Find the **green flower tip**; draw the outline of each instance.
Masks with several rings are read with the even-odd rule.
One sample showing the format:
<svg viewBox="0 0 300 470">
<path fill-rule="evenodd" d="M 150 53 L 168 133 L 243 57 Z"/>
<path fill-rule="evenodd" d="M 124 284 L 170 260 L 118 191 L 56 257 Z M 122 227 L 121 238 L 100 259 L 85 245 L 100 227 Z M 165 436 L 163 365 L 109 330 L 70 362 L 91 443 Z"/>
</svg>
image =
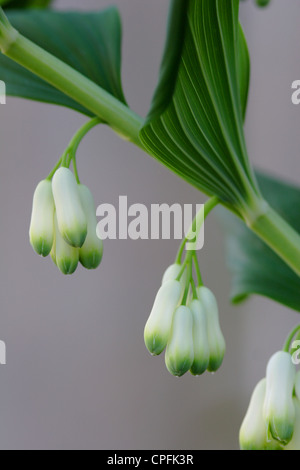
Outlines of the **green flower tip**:
<svg viewBox="0 0 300 470">
<path fill-rule="evenodd" d="M 171 332 L 173 316 L 174 312 L 179 304 L 182 294 L 182 287 L 179 281 L 173 280 L 169 280 L 161 286 L 158 292 L 152 309 L 144 330 L 144 339 L 146 347 L 152 355 L 158 355 L 162 353 L 166 346 Z"/>
<path fill-rule="evenodd" d="M 82 247 L 85 241 L 87 234 L 87 219 L 81 202 L 79 189 L 74 174 L 67 168 L 61 167 L 56 172 L 52 181 L 52 188 L 55 204 L 59 231 L 68 244 L 74 247 Z"/>
<path fill-rule="evenodd" d="M 192 365 L 190 369 L 191 374 L 195 376 L 202 375 L 207 369 L 209 364 L 210 358 L 210 352 L 208 339 L 207 334 L 207 324 L 206 313 L 203 305 L 198 299 L 194 299 L 189 305 L 193 316 L 193 336 L 194 356 L 194 360 Z"/>
<path fill-rule="evenodd" d="M 215 296 L 211 290 L 206 287 L 202 286 L 202 287 L 197 288 L 198 299 L 199 299 L 205 311 L 206 316 L 207 330 L 207 336 L 209 347 L 210 354 L 209 355 L 209 363 L 207 369 L 210 372 L 216 372 L 222 365 L 226 350 L 226 345 L 225 340 L 220 327 L 218 305 Z"/>
<path fill-rule="evenodd" d="M 87 223 L 87 235 L 83 245 L 80 249 L 79 255 L 81 264 L 88 269 L 96 269 L 101 262 L 103 254 L 103 242 L 98 238 L 97 233 L 97 224 L 95 203 L 94 202 L 93 197 L 89 189 L 85 186 L 80 184 L 78 187 L 80 199 L 86 217 Z"/>
<path fill-rule="evenodd" d="M 263 411 L 264 418 L 270 433 L 273 438 L 285 445 L 292 439 L 295 421 L 295 409 L 293 401 L 293 392 L 295 383 L 296 369 L 289 353 L 283 351 L 279 351 L 272 356 L 267 365 L 266 378 L 266 393 Z"/>
<path fill-rule="evenodd" d="M 40 255 L 44 257 L 48 256 L 52 248 L 54 239 L 54 214 L 55 208 L 51 184 L 48 180 L 43 180 L 38 185 L 34 193 L 31 218 L 29 233 L 30 242 L 34 250 Z"/>
<path fill-rule="evenodd" d="M 73 274 L 77 268 L 79 260 L 79 249 L 71 246 L 65 241 L 60 232 L 57 219 L 56 214 L 54 219 L 55 223 L 55 244 L 53 250 L 52 258 L 59 269 L 63 274 L 68 275 Z"/>
<path fill-rule="evenodd" d="M 193 315 L 190 309 L 185 306 L 180 306 L 175 312 L 174 314 L 171 334 L 167 346 L 165 358 L 166 367 L 172 375 L 180 377 L 189 371 L 193 364 L 194 360 L 193 335 Z"/>
</svg>

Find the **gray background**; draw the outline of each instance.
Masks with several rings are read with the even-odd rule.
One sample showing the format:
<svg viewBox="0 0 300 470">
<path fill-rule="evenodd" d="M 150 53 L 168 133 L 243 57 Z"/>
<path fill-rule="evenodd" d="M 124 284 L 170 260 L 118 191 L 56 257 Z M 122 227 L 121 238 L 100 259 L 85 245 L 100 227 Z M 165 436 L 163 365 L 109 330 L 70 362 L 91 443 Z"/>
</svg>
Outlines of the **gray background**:
<svg viewBox="0 0 300 470">
<path fill-rule="evenodd" d="M 0 448 L 8 449 L 237 449 L 239 427 L 255 384 L 264 374 L 266 363 L 271 354 L 281 347 L 285 336 L 298 319 L 297 314 L 266 299 L 255 297 L 239 308 L 229 305 L 230 276 L 226 268 L 222 233 L 217 220 L 212 216 L 206 225 L 206 241 L 200 259 L 205 282 L 216 294 L 220 305 L 221 323 L 227 343 L 227 352 L 223 367 L 217 374 L 194 378 L 189 375 L 177 380 L 166 371 L 163 357 L 151 358 L 143 344 L 143 329 L 163 272 L 173 260 L 178 246 L 177 241 L 106 241 L 103 264 L 95 273 L 80 269 L 71 277 L 65 277 L 56 270 L 50 259 L 44 260 L 35 255 L 27 239 L 33 192 L 37 183 L 48 174 L 72 135 L 86 118 L 70 110 L 8 97 L 8 104 L 0 106 L 0 195 L 1 201 L 0 338 L 7 343 L 8 364 L 0 369 Z M 296 182 L 299 178 L 300 108 L 291 104 L 291 82 L 300 78 L 299 53 L 300 2 L 274 0 L 269 10 L 259 10 L 248 0 L 241 8 L 241 18 L 246 31 L 252 58 L 252 80 L 247 125 L 247 139 L 251 157 L 258 166 Z M 119 195 L 127 195 L 130 203 L 202 203 L 206 198 L 132 145 L 122 142 L 109 128 L 92 130 L 81 146 L 79 154 L 79 168 L 82 180 L 92 189 L 97 205 L 103 202 L 117 203 Z M 155 84 L 164 40 L 168 0 L 114 0 L 121 10 L 124 30 L 123 59 L 123 74 L 125 94 L 132 108 L 142 115 L 146 114 Z M 113 4 L 110 0 L 57 0 L 57 8 L 97 9 Z"/>
</svg>

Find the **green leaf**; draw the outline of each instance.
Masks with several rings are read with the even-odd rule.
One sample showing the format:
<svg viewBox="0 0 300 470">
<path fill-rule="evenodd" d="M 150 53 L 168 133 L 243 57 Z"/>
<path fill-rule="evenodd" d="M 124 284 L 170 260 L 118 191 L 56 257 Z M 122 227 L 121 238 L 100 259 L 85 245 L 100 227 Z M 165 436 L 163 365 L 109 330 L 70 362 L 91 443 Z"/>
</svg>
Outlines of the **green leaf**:
<svg viewBox="0 0 300 470">
<path fill-rule="evenodd" d="M 0 0 L 0 6 L 2 6 L 6 9 L 15 8 L 13 9 L 30 8 L 44 8 L 48 7 L 52 2 L 53 4 L 53 0 Z"/>
<path fill-rule="evenodd" d="M 242 222 L 232 214 L 221 208 L 220 215 L 225 228 L 228 265 L 232 273 L 232 288 L 231 297 L 233 302 L 237 303 L 244 300 L 251 294 L 259 294 L 270 298 L 300 312 L 300 278 L 262 241 Z M 258 175 L 258 179 L 263 195 L 285 220 L 300 233 L 300 220 L 299 216 L 300 200 L 300 189 L 266 175 Z"/>
<path fill-rule="evenodd" d="M 121 58 L 121 29 L 119 13 L 116 8 L 109 8 L 103 11 L 90 13 L 45 11 L 41 10 L 19 11 L 10 11 L 8 17 L 13 25 L 20 33 L 80 72 L 110 93 L 121 101 L 125 102 L 120 78 Z M 6 83 L 8 95 L 21 97 L 30 99 L 69 107 L 88 115 L 93 115 L 88 110 L 12 60 L 1 54 L 0 59 L 0 79 Z"/>
<path fill-rule="evenodd" d="M 190 0 L 183 2 L 179 0 L 171 1 L 169 29 L 159 80 L 148 116 L 140 134 L 141 140 L 150 153 L 186 180 L 209 195 L 217 195 L 224 203 L 235 207 L 238 212 L 245 203 L 260 196 L 248 158 L 243 131 L 243 120 L 246 108 L 250 73 L 249 56 L 246 41 L 238 20 L 239 0 Z"/>
<path fill-rule="evenodd" d="M 243 116 L 244 120 L 246 114 L 248 97 L 250 77 L 250 59 L 248 47 L 246 39 L 243 31 L 241 25 L 239 28 L 239 35 L 238 42 L 239 40 L 238 53 L 238 66 L 239 80 L 241 103 Z"/>
</svg>

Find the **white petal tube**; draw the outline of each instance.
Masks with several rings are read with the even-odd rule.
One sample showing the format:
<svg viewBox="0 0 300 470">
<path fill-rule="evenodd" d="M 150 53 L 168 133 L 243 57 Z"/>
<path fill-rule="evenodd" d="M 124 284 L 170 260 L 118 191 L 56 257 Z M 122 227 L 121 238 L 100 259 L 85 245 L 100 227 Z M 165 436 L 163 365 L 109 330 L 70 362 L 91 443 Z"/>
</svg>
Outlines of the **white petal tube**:
<svg viewBox="0 0 300 470">
<path fill-rule="evenodd" d="M 292 400 L 295 380 L 296 370 L 290 354 L 283 351 L 279 351 L 272 356 L 268 362 L 266 374 L 266 395 L 263 410 L 263 415 L 272 436 L 279 441 L 286 445 L 291 439 L 294 431 L 295 417 L 295 408 Z"/>
<path fill-rule="evenodd" d="M 89 189 L 81 183 L 78 187 L 81 201 L 82 205 L 87 221 L 87 235 L 85 241 L 83 245 L 79 251 L 79 258 L 81 263 L 85 268 L 90 269 L 96 269 L 99 265 L 101 261 L 103 252 L 103 242 L 98 237 L 96 231 L 97 224 L 95 203 L 92 195 Z"/>
<path fill-rule="evenodd" d="M 171 280 L 164 283 L 160 288 L 158 292 L 151 312 L 145 327 L 144 336 L 145 343 L 147 348 L 152 355 L 159 355 L 165 348 L 171 331 L 173 315 L 179 303 L 181 296 L 181 285 L 179 281 Z"/>
<path fill-rule="evenodd" d="M 55 218 L 55 256 L 53 251 L 52 258 L 59 269 L 62 273 L 66 275 L 74 273 L 77 268 L 79 260 L 79 249 L 73 247 L 67 243 L 65 241 L 61 235 L 59 230 L 56 215 Z"/>
<path fill-rule="evenodd" d="M 168 281 L 171 280 L 176 280 L 182 269 L 182 265 L 177 263 L 174 263 L 168 267 L 163 276 L 162 283 L 163 284 Z M 180 279 L 180 280 L 182 287 L 183 292 L 184 292 L 186 284 L 187 278 L 187 271 L 185 270 L 182 275 Z"/>
<path fill-rule="evenodd" d="M 73 247 L 81 247 L 86 239 L 87 233 L 87 220 L 82 205 L 77 182 L 72 172 L 67 168 L 61 167 L 55 172 L 52 182 L 52 189 L 56 208 L 56 212 L 59 231 L 66 242 Z"/>
<path fill-rule="evenodd" d="M 252 395 L 248 409 L 241 426 L 239 436 L 240 446 L 241 450 L 280 450 L 281 448 L 280 444 L 273 439 L 268 439 L 267 427 L 263 417 L 263 406 L 265 398 L 266 388 L 266 379 L 262 379 L 255 388 Z"/>
<path fill-rule="evenodd" d="M 194 360 L 192 365 L 190 371 L 193 375 L 201 375 L 206 371 L 209 364 L 210 354 L 208 338 L 207 333 L 207 324 L 206 313 L 204 308 L 202 304 L 199 300 L 192 300 L 189 306 L 193 315 L 193 334 L 194 356 Z"/>
<path fill-rule="evenodd" d="M 29 232 L 30 242 L 35 251 L 40 255 L 44 256 L 48 256 L 52 248 L 54 236 L 54 211 L 55 209 L 51 181 L 43 180 L 38 185 L 34 193 L 31 218 L 30 228 Z"/>
<path fill-rule="evenodd" d="M 165 361 L 167 368 L 172 375 L 180 377 L 190 369 L 193 363 L 194 359 L 193 336 L 193 315 L 190 309 L 185 306 L 181 306 L 176 309 L 174 314 L 171 334 L 169 338 L 165 355 Z"/>
<path fill-rule="evenodd" d="M 207 369 L 211 372 L 218 370 L 222 363 L 224 358 L 226 347 L 224 338 L 220 327 L 219 320 L 219 315 L 217 302 L 215 297 L 211 290 L 206 287 L 202 286 L 202 287 L 197 288 L 198 297 L 203 306 L 205 310 L 207 323 L 207 336 L 209 345 L 210 355 L 209 364 Z"/>
</svg>

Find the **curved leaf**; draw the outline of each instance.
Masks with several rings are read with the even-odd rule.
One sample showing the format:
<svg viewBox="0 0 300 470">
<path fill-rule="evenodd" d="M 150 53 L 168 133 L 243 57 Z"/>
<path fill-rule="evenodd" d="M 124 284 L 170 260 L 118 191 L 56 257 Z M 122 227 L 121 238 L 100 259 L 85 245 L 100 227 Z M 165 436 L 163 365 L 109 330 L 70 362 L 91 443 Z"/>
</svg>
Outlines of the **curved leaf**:
<svg viewBox="0 0 300 470">
<path fill-rule="evenodd" d="M 300 312 L 300 279 L 276 254 L 238 219 L 232 214 L 222 209 L 221 218 L 227 233 L 226 241 L 228 265 L 232 273 L 232 290 L 231 297 L 233 302 L 237 303 L 245 299 L 251 294 L 258 294 L 266 296 Z M 285 219 L 300 233 L 300 227 L 299 209 L 300 205 L 300 189 L 266 175 L 258 175 L 258 179 L 262 192 L 265 197 L 278 212 Z"/>
<path fill-rule="evenodd" d="M 119 13 L 115 8 L 110 8 L 103 11 L 90 13 L 45 11 L 41 10 L 19 11 L 10 10 L 8 16 L 14 27 L 22 34 L 90 79 L 120 100 L 125 102 L 121 84 L 120 72 L 121 64 L 121 29 Z M 69 107 L 88 115 L 92 115 L 89 111 L 35 75 L 5 56 L 0 54 L 0 79 L 6 83 L 7 89 L 7 94 Z"/>
<path fill-rule="evenodd" d="M 238 21 L 239 0 L 190 0 L 183 2 L 175 0 L 171 4 L 170 25 L 166 45 L 166 51 L 163 58 L 160 77 L 148 117 L 140 134 L 140 138 L 147 149 L 164 164 L 188 181 L 209 195 L 217 195 L 222 201 L 238 208 L 253 196 L 259 194 L 247 154 L 243 131 L 243 120 L 246 108 L 249 80 L 249 56 L 245 39 Z M 176 46 L 177 53 L 173 52 Z"/>
</svg>

